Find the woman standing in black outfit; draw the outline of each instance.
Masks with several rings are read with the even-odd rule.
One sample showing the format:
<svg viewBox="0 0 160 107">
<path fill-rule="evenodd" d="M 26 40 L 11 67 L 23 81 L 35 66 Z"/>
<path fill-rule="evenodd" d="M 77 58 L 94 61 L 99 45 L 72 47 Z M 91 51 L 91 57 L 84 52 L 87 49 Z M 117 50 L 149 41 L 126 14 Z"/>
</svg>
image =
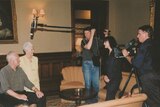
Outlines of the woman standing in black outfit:
<svg viewBox="0 0 160 107">
<path fill-rule="evenodd" d="M 105 70 L 104 68 L 105 72 L 104 80 L 106 83 L 106 89 L 107 91 L 106 96 L 106 100 L 110 100 L 115 99 L 115 96 L 119 88 L 120 83 L 122 78 L 122 72 L 121 74 L 122 68 L 122 64 L 121 59 L 118 59 L 114 57 L 114 48 L 116 48 L 117 44 L 116 40 L 113 37 L 109 36 L 105 38 L 104 41 L 104 45 L 107 50 L 108 48 L 108 53 L 109 51 L 107 58 L 106 57 L 104 62 L 105 64 Z"/>
</svg>

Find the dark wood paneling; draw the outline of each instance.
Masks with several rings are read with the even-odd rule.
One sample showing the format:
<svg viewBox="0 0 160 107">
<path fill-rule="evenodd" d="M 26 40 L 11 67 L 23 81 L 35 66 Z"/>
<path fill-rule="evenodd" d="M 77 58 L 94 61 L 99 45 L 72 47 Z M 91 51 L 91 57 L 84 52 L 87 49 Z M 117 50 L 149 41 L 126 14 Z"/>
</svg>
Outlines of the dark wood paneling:
<svg viewBox="0 0 160 107">
<path fill-rule="evenodd" d="M 35 54 L 39 59 L 39 72 L 40 80 L 41 90 L 45 92 L 46 95 L 57 94 L 59 92 L 61 79 L 62 77 L 61 78 L 61 73 L 62 67 L 66 66 L 71 65 L 71 54 L 73 53 L 69 52 L 61 52 L 59 53 L 47 53 Z"/>
<path fill-rule="evenodd" d="M 39 60 L 39 72 L 40 82 L 41 90 L 47 95 L 51 95 L 59 93 L 61 79 L 62 79 L 61 73 L 62 67 L 72 65 L 72 58 L 71 60 L 72 53 L 70 52 L 61 52 L 57 53 L 38 53 L 34 55 L 37 56 Z M 6 60 L 5 59 L 5 54 L 4 56 L 0 56 L 0 68 L 1 68 L 7 64 Z"/>
<path fill-rule="evenodd" d="M 7 65 L 6 56 L 4 55 L 0 55 L 0 68 L 5 67 L 3 66 Z"/>
</svg>

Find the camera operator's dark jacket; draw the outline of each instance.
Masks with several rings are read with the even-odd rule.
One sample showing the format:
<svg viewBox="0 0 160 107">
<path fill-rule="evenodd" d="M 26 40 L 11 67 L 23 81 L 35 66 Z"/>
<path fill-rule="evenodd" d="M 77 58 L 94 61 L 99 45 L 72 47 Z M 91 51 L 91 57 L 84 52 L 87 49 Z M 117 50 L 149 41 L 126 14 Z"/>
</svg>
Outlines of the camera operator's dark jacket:
<svg viewBox="0 0 160 107">
<path fill-rule="evenodd" d="M 132 63 L 134 67 L 136 67 L 139 72 L 139 74 L 140 76 L 147 73 L 154 71 L 153 68 L 152 52 L 151 53 L 153 46 L 152 48 L 152 43 L 151 39 L 147 39 L 144 43 L 141 44 L 137 52 L 136 56 L 132 59 Z"/>
</svg>

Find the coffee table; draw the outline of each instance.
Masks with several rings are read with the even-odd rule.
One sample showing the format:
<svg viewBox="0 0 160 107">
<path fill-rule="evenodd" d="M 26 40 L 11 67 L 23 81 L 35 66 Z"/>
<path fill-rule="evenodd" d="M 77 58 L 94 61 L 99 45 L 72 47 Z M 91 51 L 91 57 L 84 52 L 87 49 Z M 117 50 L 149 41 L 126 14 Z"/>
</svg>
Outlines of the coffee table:
<svg viewBox="0 0 160 107">
<path fill-rule="evenodd" d="M 77 106 L 81 104 L 81 100 L 82 101 L 93 98 L 94 96 L 95 98 L 97 94 L 96 93 L 94 90 L 88 90 L 84 88 L 72 88 L 70 89 L 65 89 L 61 91 L 60 92 L 60 97 L 66 100 L 68 100 L 75 101 L 76 105 Z"/>
</svg>

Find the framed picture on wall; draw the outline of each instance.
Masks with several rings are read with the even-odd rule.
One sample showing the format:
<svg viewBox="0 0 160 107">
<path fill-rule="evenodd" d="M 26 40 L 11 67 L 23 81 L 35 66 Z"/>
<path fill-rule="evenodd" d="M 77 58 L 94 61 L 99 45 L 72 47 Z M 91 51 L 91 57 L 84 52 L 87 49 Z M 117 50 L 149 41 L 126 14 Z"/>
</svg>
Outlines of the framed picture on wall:
<svg viewBox="0 0 160 107">
<path fill-rule="evenodd" d="M 15 4 L 15 0 L 0 0 L 0 44 L 18 43 L 17 28 L 17 22 L 16 13 Z"/>
</svg>

